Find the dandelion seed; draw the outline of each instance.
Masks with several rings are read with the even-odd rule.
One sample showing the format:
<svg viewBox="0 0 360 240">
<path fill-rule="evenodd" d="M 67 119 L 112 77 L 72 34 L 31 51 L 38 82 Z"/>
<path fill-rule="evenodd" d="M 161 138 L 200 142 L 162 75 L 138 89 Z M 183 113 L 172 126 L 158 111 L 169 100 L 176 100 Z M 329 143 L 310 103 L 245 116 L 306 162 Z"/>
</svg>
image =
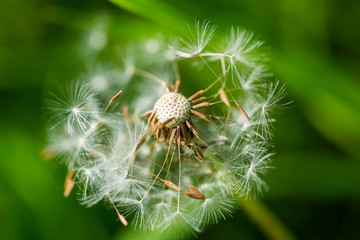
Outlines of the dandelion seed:
<svg viewBox="0 0 360 240">
<path fill-rule="evenodd" d="M 223 195 L 220 192 L 207 199 L 191 214 L 192 216 L 191 222 L 193 222 L 197 229 L 202 229 L 208 224 L 213 223 L 217 223 L 220 218 L 225 220 L 226 216 L 230 216 L 233 211 L 233 202 Z"/>
<path fill-rule="evenodd" d="M 193 30 L 189 29 L 190 31 L 190 36 L 186 38 L 179 38 L 177 42 L 175 42 L 173 47 L 172 47 L 176 55 L 186 58 L 192 57 L 197 54 L 203 51 L 203 50 L 215 34 L 215 27 L 210 25 L 211 24 L 207 21 L 203 21 L 201 24 L 200 21 L 196 21 L 195 24 L 195 29 Z"/>
<path fill-rule="evenodd" d="M 224 53 L 230 56 L 232 60 L 240 62 L 247 66 L 251 67 L 255 66 L 255 63 L 259 61 L 263 61 L 264 55 L 255 51 L 262 46 L 264 42 L 256 40 L 254 40 L 254 33 L 249 31 L 238 28 L 232 28 L 228 36 L 224 41 Z"/>
<path fill-rule="evenodd" d="M 78 82 L 74 82 L 69 84 L 65 90 L 60 90 L 59 95 L 52 94 L 53 99 L 48 101 L 48 106 L 50 110 L 54 113 L 51 120 L 55 122 L 52 127 L 54 128 L 63 123 L 66 122 L 67 130 L 69 134 L 72 134 L 79 130 L 86 132 L 88 128 L 91 121 L 97 118 L 99 114 L 98 103 L 96 98 L 96 94 L 91 90 L 88 84 L 83 84 Z"/>
</svg>

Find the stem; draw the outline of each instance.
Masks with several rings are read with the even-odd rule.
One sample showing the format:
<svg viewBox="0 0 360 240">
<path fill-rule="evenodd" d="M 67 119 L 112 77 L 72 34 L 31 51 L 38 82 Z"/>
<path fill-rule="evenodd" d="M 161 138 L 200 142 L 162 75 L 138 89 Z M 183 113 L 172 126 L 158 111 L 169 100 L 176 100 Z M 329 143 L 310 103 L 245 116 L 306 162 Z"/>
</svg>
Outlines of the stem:
<svg viewBox="0 0 360 240">
<path fill-rule="evenodd" d="M 242 198 L 238 198 L 237 201 L 239 205 L 253 222 L 263 233 L 267 238 L 277 240 L 292 240 L 296 239 L 294 235 L 290 232 L 277 216 L 259 200 L 247 200 Z"/>
<path fill-rule="evenodd" d="M 227 54 L 221 53 L 200 53 L 197 55 L 194 56 L 199 56 L 201 57 L 206 56 L 204 57 L 209 56 L 214 56 L 227 57 L 232 58 L 233 56 Z"/>
<path fill-rule="evenodd" d="M 141 69 L 134 69 L 134 74 L 141 76 L 146 77 L 155 81 L 159 83 L 160 84 L 165 88 L 166 92 L 170 92 L 170 91 L 165 81 L 161 80 L 160 78 L 156 76 L 151 73 L 148 72 Z"/>
</svg>

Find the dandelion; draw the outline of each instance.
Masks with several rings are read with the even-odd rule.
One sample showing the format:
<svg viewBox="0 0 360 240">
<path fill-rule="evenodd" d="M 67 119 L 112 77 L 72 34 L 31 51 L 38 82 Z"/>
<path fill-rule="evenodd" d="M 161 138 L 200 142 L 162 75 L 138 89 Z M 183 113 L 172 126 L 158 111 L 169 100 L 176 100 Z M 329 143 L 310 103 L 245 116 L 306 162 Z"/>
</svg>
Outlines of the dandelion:
<svg viewBox="0 0 360 240">
<path fill-rule="evenodd" d="M 141 42 L 139 48 L 133 46 L 122 55 L 123 72 L 118 72 L 118 83 L 112 71 L 111 87 L 122 91 L 116 94 L 104 91 L 108 84 L 105 72 L 87 79 L 88 83 L 72 82 L 49 101 L 52 114 L 49 130 L 49 147 L 57 157 L 66 163 L 69 170 L 65 185 L 65 196 L 69 196 L 74 185 L 79 185 L 81 202 L 88 206 L 104 201 L 114 208 L 120 221 L 126 226 L 130 223 L 135 229 L 157 231 L 188 227 L 195 233 L 203 230 L 207 225 L 229 217 L 235 208 L 235 199 L 239 197 L 254 197 L 268 187 L 262 177 L 270 167 L 272 123 L 276 120 L 270 116 L 284 95 L 284 88 L 272 80 L 266 64 L 267 59 L 260 49 L 263 43 L 254 39 L 253 33 L 233 27 L 227 36 L 220 40 L 226 48 L 221 51 L 207 51 L 208 47 L 216 33 L 215 28 L 206 22 L 196 22 L 194 32 L 187 38 L 181 38 L 168 49 L 164 49 L 164 39 L 152 39 Z M 181 83 L 190 80 L 181 78 L 178 61 L 196 60 L 204 66 L 201 71 L 211 74 L 212 78 L 209 84 L 187 96 L 181 92 Z M 146 56 L 141 55 L 133 49 L 146 49 Z M 121 78 L 126 78 L 126 84 L 122 82 Z M 146 61 L 155 58 L 156 62 Z"/>
</svg>

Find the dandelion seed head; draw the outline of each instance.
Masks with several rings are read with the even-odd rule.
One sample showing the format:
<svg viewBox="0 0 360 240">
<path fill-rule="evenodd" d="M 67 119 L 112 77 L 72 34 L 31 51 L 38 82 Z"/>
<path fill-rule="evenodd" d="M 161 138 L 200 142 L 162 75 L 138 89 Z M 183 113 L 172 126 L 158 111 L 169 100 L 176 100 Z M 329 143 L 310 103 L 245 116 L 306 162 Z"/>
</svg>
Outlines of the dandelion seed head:
<svg viewBox="0 0 360 240">
<path fill-rule="evenodd" d="M 263 42 L 256 39 L 252 32 L 239 28 L 232 28 L 224 37 L 207 21 L 201 22 L 197 21 L 186 36 L 177 38 L 170 46 L 164 37 L 157 37 L 118 47 L 110 46 L 105 23 L 90 29 L 86 46 L 92 48 L 94 53 L 113 53 L 118 60 L 114 66 L 110 62 L 95 65 L 88 61 L 87 72 L 77 80 L 69 83 L 56 94 L 52 94 L 48 104 L 52 114 L 49 120 L 49 149 L 57 159 L 66 164 L 70 173 L 74 173 L 74 183 L 79 186 L 79 197 L 83 205 L 92 206 L 102 201 L 114 208 L 122 223 L 125 217 L 135 229 L 157 231 L 177 231 L 187 227 L 194 233 L 204 230 L 206 226 L 224 220 L 233 214 L 237 197 L 252 198 L 268 188 L 262 177 L 269 170 L 272 156 L 271 148 L 272 124 L 275 120 L 272 115 L 273 110 L 283 106 L 279 103 L 284 95 L 284 88 L 274 81 L 266 63 L 267 59 L 261 48 Z M 188 99 L 181 92 L 183 83 L 188 80 L 182 75 L 184 66 L 194 71 L 199 71 L 199 75 L 206 75 L 211 85 L 200 89 L 188 89 L 194 92 Z M 179 65 L 177 61 L 189 59 L 193 66 Z M 209 78 L 205 72 L 212 74 L 213 79 Z"/>
</svg>

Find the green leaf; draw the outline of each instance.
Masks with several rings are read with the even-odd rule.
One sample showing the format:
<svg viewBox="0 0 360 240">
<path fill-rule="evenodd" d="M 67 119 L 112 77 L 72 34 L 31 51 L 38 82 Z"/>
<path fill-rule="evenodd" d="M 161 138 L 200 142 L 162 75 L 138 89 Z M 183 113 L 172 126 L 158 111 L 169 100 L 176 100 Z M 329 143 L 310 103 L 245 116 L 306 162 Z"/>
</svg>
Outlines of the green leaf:
<svg viewBox="0 0 360 240">
<path fill-rule="evenodd" d="M 147 1 L 139 0 L 111 0 L 109 1 L 126 10 L 136 14 L 140 16 L 151 20 L 159 24 L 167 27 L 171 29 L 175 30 L 183 26 L 190 21 L 192 21 L 190 17 L 183 12 L 179 11 L 173 6 L 165 1 L 155 0 L 145 0 Z"/>
<path fill-rule="evenodd" d="M 268 239 L 287 240 L 291 240 L 296 239 L 275 214 L 270 211 L 261 201 L 257 200 L 247 200 L 242 198 L 238 198 L 238 203 L 248 216 L 251 220 L 264 234 Z"/>
</svg>

